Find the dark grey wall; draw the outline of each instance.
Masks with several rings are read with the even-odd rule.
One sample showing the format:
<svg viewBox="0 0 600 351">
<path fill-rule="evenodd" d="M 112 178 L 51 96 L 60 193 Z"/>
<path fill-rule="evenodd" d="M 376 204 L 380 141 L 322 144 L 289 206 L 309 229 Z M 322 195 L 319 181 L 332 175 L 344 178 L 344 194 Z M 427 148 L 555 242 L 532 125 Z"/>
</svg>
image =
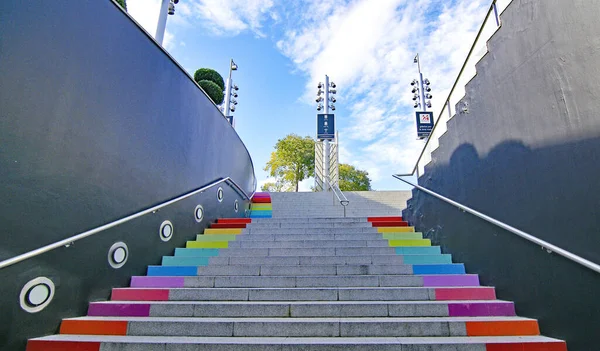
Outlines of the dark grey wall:
<svg viewBox="0 0 600 351">
<path fill-rule="evenodd" d="M 0 261 L 136 212 L 201 187 L 221 177 L 231 176 L 248 194 L 253 191 L 255 182 L 252 161 L 243 143 L 215 106 L 180 67 L 120 9 L 108 0 L 80 0 L 76 1 L 0 1 Z M 0 350 L 22 349 L 26 338 L 56 332 L 60 318 L 85 314 L 88 300 L 107 299 L 111 287 L 128 285 L 130 275 L 144 274 L 146 264 L 159 264 L 161 255 L 171 255 L 174 247 L 181 246 L 217 217 L 243 216 L 244 199 L 230 187 L 224 185 L 225 201 L 216 202 L 216 188 L 129 223 L 0 271 Z M 19 308 L 19 291 L 26 282 L 38 276 L 50 277 L 57 286 L 56 296 L 49 307 L 37 314 L 28 314 Z M 114 270 L 107 263 L 108 248 L 120 239 L 129 245 L 130 259 L 122 269 Z M 175 237 L 167 244 L 159 240 L 158 227 L 166 218 L 175 224 Z M 206 209 L 206 219 L 201 225 L 194 221 L 193 210 L 198 203 Z M 237 198 L 241 203 L 241 212 L 234 213 L 233 204 Z"/>
<path fill-rule="evenodd" d="M 600 23 L 597 19 L 598 0 L 515 0 L 502 15 L 503 26 L 489 41 L 489 53 L 477 64 L 477 75 L 467 86 L 464 101 L 469 102 L 469 112 L 457 115 L 448 122 L 448 130 L 440 139 L 440 146 L 432 155 L 432 161 L 418 181 L 421 185 L 600 264 L 600 184 L 597 179 L 600 172 L 600 64 Z M 461 262 L 465 262 L 469 272 L 481 274 L 483 284 L 497 286 L 499 298 L 516 301 L 518 314 L 539 319 L 543 334 L 567 340 L 570 351 L 588 351 L 600 343 L 600 334 L 591 331 L 598 326 L 600 275 L 556 255 L 431 197 L 415 190 L 404 216 Z"/>
</svg>

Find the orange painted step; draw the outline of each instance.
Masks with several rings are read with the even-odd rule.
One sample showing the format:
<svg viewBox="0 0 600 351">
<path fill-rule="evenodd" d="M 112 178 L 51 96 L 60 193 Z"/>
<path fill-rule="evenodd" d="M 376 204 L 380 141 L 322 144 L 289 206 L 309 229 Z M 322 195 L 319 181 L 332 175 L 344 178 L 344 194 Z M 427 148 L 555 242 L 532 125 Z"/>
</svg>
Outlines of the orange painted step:
<svg viewBox="0 0 600 351">
<path fill-rule="evenodd" d="M 538 322 L 534 320 L 525 320 L 523 321 L 484 321 L 466 322 L 467 336 L 535 336 L 540 334 Z"/>
<path fill-rule="evenodd" d="M 128 321 L 109 321 L 87 320 L 63 320 L 60 329 L 60 334 L 71 334 L 94 335 L 121 335 L 123 336 L 127 334 L 127 329 Z"/>
<path fill-rule="evenodd" d="M 73 342 L 55 341 L 33 340 L 29 340 L 27 344 L 26 351 L 100 351 L 100 342 Z"/>
<path fill-rule="evenodd" d="M 553 342 L 543 343 L 508 343 L 486 344 L 486 351 L 567 351 L 567 347 L 565 342 Z"/>
<path fill-rule="evenodd" d="M 217 218 L 217 223 L 221 223 L 240 224 L 247 224 L 251 223 L 252 219 L 250 218 L 219 218 L 218 220 Z"/>
<path fill-rule="evenodd" d="M 373 227 L 406 227 L 408 226 L 408 222 L 404 221 L 379 221 L 377 222 L 371 222 Z"/>
<path fill-rule="evenodd" d="M 394 221 L 403 221 L 403 218 L 400 216 L 388 216 L 386 217 L 368 217 L 367 220 L 369 222 L 375 222 Z"/>
<path fill-rule="evenodd" d="M 246 223 L 212 223 L 211 225 L 210 223 L 210 228 L 219 228 L 223 229 L 228 228 L 246 228 Z"/>
</svg>

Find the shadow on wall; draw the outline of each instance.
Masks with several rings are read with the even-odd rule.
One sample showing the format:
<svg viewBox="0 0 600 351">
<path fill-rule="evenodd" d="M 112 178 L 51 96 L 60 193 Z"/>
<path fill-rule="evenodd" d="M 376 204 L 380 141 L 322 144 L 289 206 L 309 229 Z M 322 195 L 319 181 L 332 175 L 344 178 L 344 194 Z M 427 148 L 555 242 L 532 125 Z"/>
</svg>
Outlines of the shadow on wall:
<svg viewBox="0 0 600 351">
<path fill-rule="evenodd" d="M 472 144 L 464 144 L 454 150 L 447 165 L 436 165 L 434 159 L 418 182 L 423 186 L 549 242 L 600 264 L 600 215 L 600 183 L 597 178 L 600 173 L 600 137 L 541 148 L 532 149 L 517 141 L 507 141 L 497 146 L 485 157 L 481 159 Z M 499 298 L 514 300 L 520 315 L 539 319 L 543 333 L 553 337 L 566 339 L 571 351 L 588 351 L 591 345 L 600 345 L 600 333 L 589 333 L 589 326 L 597 324 L 597 313 L 600 309 L 597 293 L 600 289 L 600 275 L 555 254 L 550 254 L 538 246 L 417 190 L 413 190 L 413 196 L 403 214 L 419 230 L 454 256 L 455 262 L 465 262 L 469 273 L 480 273 L 482 284 L 496 286 Z"/>
</svg>

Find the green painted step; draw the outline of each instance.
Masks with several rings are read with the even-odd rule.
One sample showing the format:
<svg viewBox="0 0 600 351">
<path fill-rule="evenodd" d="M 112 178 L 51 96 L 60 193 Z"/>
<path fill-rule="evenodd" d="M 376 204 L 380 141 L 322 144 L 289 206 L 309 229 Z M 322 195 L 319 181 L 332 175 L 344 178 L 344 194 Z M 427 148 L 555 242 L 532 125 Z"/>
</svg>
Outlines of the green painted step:
<svg viewBox="0 0 600 351">
<path fill-rule="evenodd" d="M 235 241 L 238 235 L 236 234 L 200 234 L 196 236 L 196 241 L 203 241 L 207 242 L 216 241 Z"/>
<path fill-rule="evenodd" d="M 424 247 L 431 246 L 431 241 L 428 239 L 414 239 L 412 240 L 389 240 L 388 242 L 390 247 L 402 247 L 406 246 L 411 247 L 415 246 L 416 247 Z"/>
<path fill-rule="evenodd" d="M 421 232 L 409 232 L 405 233 L 383 233 L 383 237 L 384 239 L 393 240 L 406 240 L 419 239 L 423 239 L 422 234 Z"/>
<path fill-rule="evenodd" d="M 187 241 L 186 246 L 186 248 L 228 248 L 228 245 L 229 241 Z"/>
</svg>

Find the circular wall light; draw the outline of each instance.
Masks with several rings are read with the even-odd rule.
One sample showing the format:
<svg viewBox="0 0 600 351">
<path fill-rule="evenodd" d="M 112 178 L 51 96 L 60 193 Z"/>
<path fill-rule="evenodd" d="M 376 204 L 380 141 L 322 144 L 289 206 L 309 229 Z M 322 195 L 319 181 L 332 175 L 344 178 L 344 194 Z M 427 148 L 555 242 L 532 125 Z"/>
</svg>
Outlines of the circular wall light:
<svg viewBox="0 0 600 351">
<path fill-rule="evenodd" d="M 237 213 L 239 210 L 239 203 L 237 199 L 234 202 L 234 211 Z"/>
<path fill-rule="evenodd" d="M 217 200 L 220 202 L 222 202 L 224 197 L 223 187 L 219 187 L 217 191 Z"/>
<path fill-rule="evenodd" d="M 204 210 L 202 206 L 201 205 L 197 205 L 194 211 L 194 215 L 196 222 L 200 223 L 203 220 L 204 216 Z"/>
<path fill-rule="evenodd" d="M 120 268 L 125 265 L 128 259 L 129 254 L 128 253 L 128 249 L 127 245 L 123 242 L 117 242 L 111 246 L 108 252 L 108 261 L 111 267 L 116 269 Z"/>
<path fill-rule="evenodd" d="M 37 277 L 25 284 L 20 293 L 20 305 L 23 310 L 30 313 L 35 313 L 40 311 L 49 305 L 53 298 L 55 291 L 55 286 L 49 278 L 43 277 Z"/>
<path fill-rule="evenodd" d="M 166 242 L 170 240 L 173 237 L 174 231 L 173 223 L 165 219 L 160 226 L 159 231 L 159 236 L 162 241 Z"/>
</svg>

